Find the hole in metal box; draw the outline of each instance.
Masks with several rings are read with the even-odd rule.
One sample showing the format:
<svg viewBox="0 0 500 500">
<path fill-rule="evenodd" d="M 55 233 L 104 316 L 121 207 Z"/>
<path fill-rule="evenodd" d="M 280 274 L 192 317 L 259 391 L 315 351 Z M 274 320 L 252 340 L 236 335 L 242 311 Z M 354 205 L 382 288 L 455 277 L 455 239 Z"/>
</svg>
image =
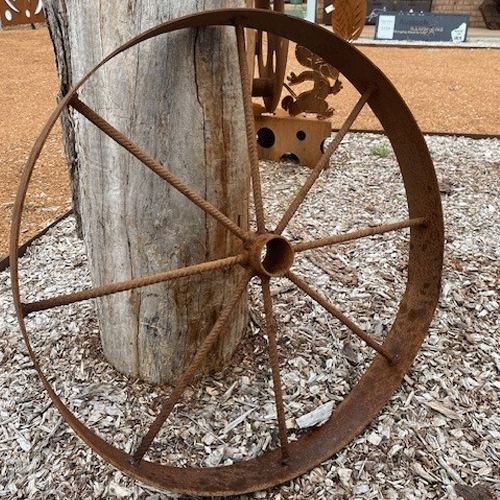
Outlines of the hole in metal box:
<svg viewBox="0 0 500 500">
<path fill-rule="evenodd" d="M 302 141 L 306 139 L 306 134 L 303 130 L 299 130 L 296 134 L 297 139 L 300 141 Z"/>
<path fill-rule="evenodd" d="M 280 158 L 280 162 L 287 163 L 291 163 L 299 165 L 300 164 L 300 160 L 298 156 L 293 153 L 284 153 Z"/>
<path fill-rule="evenodd" d="M 266 127 L 261 127 L 257 132 L 257 142 L 261 147 L 266 148 L 270 148 L 274 145 L 276 141 L 276 137 L 274 133 L 270 128 Z"/>
</svg>

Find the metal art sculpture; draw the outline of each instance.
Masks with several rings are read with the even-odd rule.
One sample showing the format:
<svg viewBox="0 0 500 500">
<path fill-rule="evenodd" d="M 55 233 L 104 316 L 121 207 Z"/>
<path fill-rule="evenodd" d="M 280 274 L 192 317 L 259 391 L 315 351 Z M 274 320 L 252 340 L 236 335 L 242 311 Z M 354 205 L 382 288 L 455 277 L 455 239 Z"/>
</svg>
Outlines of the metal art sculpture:
<svg viewBox="0 0 500 500">
<path fill-rule="evenodd" d="M 197 14 L 167 22 L 129 41 L 106 58 L 63 98 L 51 116 L 31 153 L 23 174 L 15 205 L 11 236 L 11 272 L 13 296 L 19 324 L 35 366 L 46 389 L 61 414 L 79 436 L 107 461 L 128 474 L 156 487 L 184 494 L 209 496 L 238 494 L 267 488 L 289 480 L 311 469 L 341 449 L 366 427 L 400 384 L 425 338 L 439 295 L 443 250 L 443 225 L 438 184 L 426 144 L 410 112 L 398 93 L 379 69 L 357 50 L 339 37 L 316 25 L 275 12 L 250 9 L 230 9 Z M 32 171 L 50 132 L 63 112 L 71 106 L 93 123 L 194 204 L 241 240 L 241 252 L 218 260 L 121 283 L 116 283 L 30 303 L 24 303 L 17 254 L 22 210 Z M 42 370 L 31 344 L 25 318 L 37 311 L 186 276 L 242 265 L 246 272 L 234 296 L 228 297 L 215 325 L 167 400 L 163 404 L 155 420 L 132 452 L 121 449 L 107 441 L 72 413 Z M 159 35 L 183 29 L 207 26 L 233 26 L 236 33 L 240 65 L 247 138 L 251 161 L 251 176 L 256 224 L 251 231 L 243 228 L 197 194 L 183 181 L 80 101 L 78 91 L 100 67 L 122 52 Z M 199 364 L 216 338 L 223 333 L 233 307 L 253 276 L 260 280 L 264 307 L 265 330 L 268 337 L 280 446 L 257 457 L 228 466 L 206 468 L 180 467 L 148 461 L 146 453 L 189 383 Z M 359 99 L 342 126 L 275 226 L 267 222 L 261 187 L 261 176 L 255 150 L 255 135 L 251 97 L 251 78 L 248 71 L 244 36 L 248 28 L 293 41 L 315 54 L 337 69 L 359 91 Z M 311 429 L 295 441 L 288 436 L 278 360 L 277 328 L 269 284 L 278 277 L 285 279 L 346 325 L 377 353 L 373 361 L 351 391 L 335 409 L 325 424 Z M 398 161 L 407 197 L 408 217 L 362 229 L 309 240 L 293 241 L 282 235 L 358 115 L 368 105 L 378 118 L 391 142 Z M 295 258 L 298 253 L 399 230 L 410 228 L 406 289 L 400 300 L 399 308 L 384 342 L 380 343 L 357 325 L 302 277 L 304 270 L 296 269 Z"/>
<path fill-rule="evenodd" d="M 2 26 L 7 26 L 43 22 L 45 18 L 44 16 L 42 0 L 0 0 L 0 17 Z"/>
<path fill-rule="evenodd" d="M 339 78 L 339 71 L 327 64 L 315 54 L 303 47 L 297 46 L 295 53 L 297 61 L 309 70 L 296 75 L 292 72 L 288 78 L 288 83 L 283 83 L 291 95 L 283 97 L 282 104 L 283 109 L 293 116 L 303 113 L 311 113 L 316 114 L 318 118 L 327 118 L 333 115 L 334 109 L 327 103 L 327 96 L 336 94 L 343 88 Z M 348 41 L 355 40 L 360 36 L 365 24 L 366 16 L 366 0 L 335 0 L 333 4 L 332 19 L 332 27 L 335 34 Z M 306 81 L 314 82 L 312 88 L 297 95 L 290 86 L 299 84 Z"/>
<path fill-rule="evenodd" d="M 295 55 L 299 63 L 303 66 L 311 69 L 302 72 L 298 75 L 292 72 L 288 78 L 288 84 L 285 85 L 291 95 L 285 96 L 282 102 L 282 106 L 285 111 L 288 111 L 291 116 L 295 116 L 301 113 L 315 113 L 318 118 L 326 118 L 332 116 L 334 109 L 328 105 L 326 98 L 330 95 L 335 95 L 342 89 L 342 85 L 339 79 L 339 71 L 327 64 L 320 58 L 304 47 L 296 46 Z M 298 96 L 291 87 L 307 81 L 314 82 L 313 89 L 302 92 Z"/>
<path fill-rule="evenodd" d="M 359 38 L 365 25 L 367 14 L 367 4 L 366 0 L 334 0 L 333 4 L 332 19 L 332 27 L 334 32 L 339 36 L 348 41 L 352 41 Z"/>
<path fill-rule="evenodd" d="M 482 16 L 484 22 L 487 28 L 493 30 L 500 29 L 500 0 L 484 0 L 478 8 Z"/>
<path fill-rule="evenodd" d="M 257 69 L 259 77 L 253 80 L 252 95 L 256 97 L 263 97 L 264 104 L 267 112 L 271 113 L 275 111 L 279 103 L 282 92 L 286 69 L 288 50 L 288 40 L 273 34 L 268 34 L 259 30 L 255 47 L 255 54 L 257 61 Z M 255 8 L 262 9 L 271 10 L 271 5 L 270 0 L 255 0 Z M 273 12 L 284 12 L 284 0 L 274 0 L 272 7 Z"/>
</svg>

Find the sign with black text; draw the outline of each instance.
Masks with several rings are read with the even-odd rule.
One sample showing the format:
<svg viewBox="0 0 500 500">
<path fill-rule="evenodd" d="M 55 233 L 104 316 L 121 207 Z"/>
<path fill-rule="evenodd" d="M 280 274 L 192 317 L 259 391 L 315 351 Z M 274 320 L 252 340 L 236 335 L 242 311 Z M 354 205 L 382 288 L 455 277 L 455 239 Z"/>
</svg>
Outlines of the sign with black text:
<svg viewBox="0 0 500 500">
<path fill-rule="evenodd" d="M 417 14 L 394 12 L 386 12 L 380 14 L 377 18 L 375 34 L 375 40 L 391 40 L 440 41 L 464 42 L 466 38 L 469 21 L 469 15 L 447 14 L 437 14 L 423 13 Z"/>
</svg>

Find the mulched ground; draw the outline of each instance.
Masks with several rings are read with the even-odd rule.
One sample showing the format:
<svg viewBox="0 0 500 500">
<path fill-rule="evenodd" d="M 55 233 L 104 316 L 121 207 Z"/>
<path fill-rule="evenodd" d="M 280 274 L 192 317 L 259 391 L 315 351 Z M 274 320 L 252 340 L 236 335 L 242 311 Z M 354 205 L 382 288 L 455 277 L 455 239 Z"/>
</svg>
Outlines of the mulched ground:
<svg viewBox="0 0 500 500">
<path fill-rule="evenodd" d="M 423 346 L 400 387 L 367 429 L 338 453 L 296 480 L 262 492 L 232 498 L 236 500 L 349 500 L 353 499 L 422 500 L 493 500 L 500 496 L 500 307 L 499 303 L 500 219 L 500 139 L 427 137 L 440 183 L 445 220 L 446 250 L 440 303 Z M 0 498 L 23 500 L 28 498 L 174 500 L 176 495 L 161 494 L 121 473 L 98 458 L 71 430 L 47 398 L 31 365 L 13 311 L 9 272 L 0 273 Z M 239 351 L 225 370 L 189 387 L 148 457 L 181 466 L 227 465 L 278 446 L 260 290 L 255 281 L 249 303 L 251 321 Z M 123 377 L 105 361 L 99 342 L 99 330 L 92 302 L 86 301 L 28 316 L 27 322 L 32 344 L 40 362 L 57 391 L 74 412 L 103 437 L 126 451 L 133 447 L 171 390 Z M 273 307 L 279 331 L 279 347 L 289 438 L 295 440 L 318 407 L 330 410 L 351 389 L 372 358 L 374 352 L 287 280 L 272 280 Z M 396 160 L 383 135 L 349 134 L 284 233 L 298 242 L 405 218 L 406 202 Z M 380 342 L 392 323 L 405 288 L 408 240 L 404 231 L 296 254 L 293 270 Z M 22 276 L 21 293 L 26 303 L 91 287 L 85 251 L 71 217 L 34 243 L 20 262 Z M 267 164 L 262 175 L 266 221 L 274 227 L 309 172 L 297 164 Z"/>
</svg>

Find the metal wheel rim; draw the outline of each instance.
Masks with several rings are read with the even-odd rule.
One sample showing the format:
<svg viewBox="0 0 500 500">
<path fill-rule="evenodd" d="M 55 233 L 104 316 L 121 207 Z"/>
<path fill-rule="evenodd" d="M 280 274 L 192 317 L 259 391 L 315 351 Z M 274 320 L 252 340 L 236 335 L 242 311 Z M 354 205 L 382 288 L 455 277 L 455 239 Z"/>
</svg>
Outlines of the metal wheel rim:
<svg viewBox="0 0 500 500">
<path fill-rule="evenodd" d="M 167 22 L 135 38 L 118 49 L 105 59 L 85 77 L 62 99 L 35 144 L 24 171 L 14 209 L 11 236 L 11 272 L 14 301 L 20 326 L 31 357 L 42 381 L 56 407 L 79 436 L 109 463 L 142 481 L 178 493 L 210 496 L 238 494 L 264 489 L 289 480 L 311 469 L 338 451 L 362 431 L 383 406 L 399 385 L 423 342 L 439 296 L 443 246 L 443 226 L 438 187 L 432 163 L 424 140 L 410 112 L 397 92 L 380 71 L 352 46 L 323 28 L 282 14 L 242 9 L 232 9 L 196 14 Z M 76 92 L 100 66 L 132 46 L 161 34 L 187 28 L 215 25 L 236 25 L 270 32 L 309 48 L 343 73 L 361 94 L 369 87 L 374 89 L 368 103 L 381 122 L 397 156 L 406 189 L 410 217 L 425 217 L 427 223 L 411 228 L 407 287 L 392 327 L 384 344 L 387 349 L 400 355 L 398 362 L 391 367 L 382 356 L 378 355 L 352 391 L 336 409 L 324 426 L 313 429 L 290 445 L 291 456 L 286 465 L 282 463 L 279 450 L 274 450 L 256 458 L 230 466 L 209 468 L 180 468 L 144 461 L 137 465 L 130 464 L 131 455 L 107 443 L 73 415 L 53 389 L 41 369 L 29 340 L 20 295 L 17 255 L 22 207 L 33 168 L 48 135 L 58 118 Z"/>
</svg>

